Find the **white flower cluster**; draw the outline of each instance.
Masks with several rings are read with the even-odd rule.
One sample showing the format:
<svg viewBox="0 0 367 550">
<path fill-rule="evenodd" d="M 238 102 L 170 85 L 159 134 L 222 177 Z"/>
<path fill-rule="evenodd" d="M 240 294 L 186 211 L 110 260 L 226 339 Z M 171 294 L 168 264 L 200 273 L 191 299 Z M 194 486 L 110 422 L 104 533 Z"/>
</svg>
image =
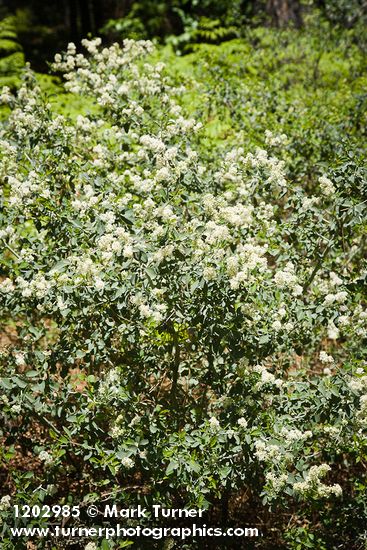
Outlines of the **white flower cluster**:
<svg viewBox="0 0 367 550">
<path fill-rule="evenodd" d="M 327 330 L 327 334 L 329 339 L 334 340 L 338 339 L 340 335 L 340 331 L 339 330 L 336 326 L 334 322 L 331 319 L 328 324 Z"/>
<path fill-rule="evenodd" d="M 258 439 L 255 443 L 255 455 L 260 462 L 270 462 L 274 461 L 275 462 L 280 461 L 283 457 L 283 452 L 280 446 L 275 444 L 270 444 L 266 442 Z"/>
<path fill-rule="evenodd" d="M 340 303 L 344 303 L 346 300 L 348 295 L 346 291 L 340 291 L 340 292 L 333 294 L 331 293 L 326 295 L 324 301 L 324 305 L 329 306 L 334 304 L 335 302 Z"/>
<path fill-rule="evenodd" d="M 8 104 L 12 101 L 13 97 L 13 96 L 9 87 L 8 86 L 4 86 L 1 91 L 0 98 L 0 103 L 3 104 Z"/>
<path fill-rule="evenodd" d="M 351 390 L 357 392 L 362 392 L 366 391 L 367 393 L 367 374 L 365 374 L 365 370 L 361 367 L 360 367 L 355 371 L 356 376 L 352 376 L 349 378 L 348 385 Z"/>
<path fill-rule="evenodd" d="M 17 366 L 21 366 L 22 367 L 26 365 L 25 357 L 25 353 L 21 352 L 17 352 L 14 354 L 15 360 L 15 362 Z"/>
<path fill-rule="evenodd" d="M 113 425 L 110 430 L 110 434 L 113 439 L 118 438 L 122 436 L 125 432 L 125 429 L 122 424 L 124 420 L 124 415 L 119 415 L 116 419 L 114 424 Z"/>
<path fill-rule="evenodd" d="M 237 424 L 242 428 L 245 429 L 248 425 L 248 423 L 246 419 L 242 417 L 237 420 Z"/>
<path fill-rule="evenodd" d="M 365 394 L 360 397 L 359 405 L 360 403 L 360 408 L 357 412 L 357 417 L 360 424 L 365 428 L 367 428 L 367 394 Z"/>
<path fill-rule="evenodd" d="M 296 459 L 297 455 L 304 449 L 304 442 L 312 437 L 313 433 L 309 430 L 303 432 L 296 428 L 283 426 L 275 429 L 273 436 L 268 439 L 259 439 L 255 441 L 255 455 L 258 460 L 265 463 L 269 470 L 266 474 L 266 482 L 267 484 L 266 491 L 269 497 L 274 498 L 285 486 L 289 475 L 285 472 Z M 283 472 L 279 474 L 274 473 L 274 465 L 283 469 Z"/>
<path fill-rule="evenodd" d="M 43 463 L 44 461 L 45 466 L 49 466 L 53 464 L 54 460 L 53 456 L 48 452 L 46 451 L 41 451 L 39 454 L 39 458 Z"/>
<path fill-rule="evenodd" d="M 281 303 L 279 309 L 273 313 L 274 320 L 270 326 L 277 332 L 281 330 L 285 330 L 289 333 L 293 330 L 295 326 L 293 322 L 289 321 L 284 322 L 289 315 L 289 313 L 286 308 L 286 303 Z"/>
<path fill-rule="evenodd" d="M 367 310 L 362 307 L 361 305 L 357 305 L 357 306 L 354 311 L 353 318 L 353 330 L 357 336 L 363 336 L 366 334 L 367 324 Z"/>
<path fill-rule="evenodd" d="M 274 147 L 280 147 L 286 145 L 288 141 L 288 136 L 285 134 L 275 135 L 274 133 L 267 129 L 265 131 L 265 144 Z"/>
<path fill-rule="evenodd" d="M 134 462 L 131 458 L 127 457 L 125 457 L 121 459 L 121 463 L 124 468 L 129 469 L 133 468 L 134 466 Z"/>
<path fill-rule="evenodd" d="M 4 495 L 0 500 L 0 511 L 4 511 L 10 508 L 11 504 L 11 499 L 10 495 Z"/>
<path fill-rule="evenodd" d="M 267 472 L 265 475 L 266 482 L 269 486 L 268 495 L 275 496 L 283 490 L 287 483 L 288 475 L 284 473 L 277 475 L 273 472 Z"/>
<path fill-rule="evenodd" d="M 309 439 L 313 435 L 311 431 L 309 430 L 303 432 L 298 429 L 294 428 L 289 429 L 285 427 L 282 427 L 279 433 L 279 434 L 284 440 L 285 444 L 292 445 L 296 443 L 302 442 L 307 439 Z"/>
<path fill-rule="evenodd" d="M 108 48 L 101 48 L 101 38 L 90 40 L 83 39 L 82 44 L 90 54 L 88 58 L 77 52 L 74 44 L 70 43 L 67 51 L 64 55 L 56 54 L 53 69 L 63 72 L 66 79 L 66 89 L 73 93 L 78 94 L 82 93 L 93 94 L 100 106 L 114 109 L 129 97 L 136 95 L 135 100 L 126 103 L 121 112 L 121 116 L 142 116 L 144 109 L 136 99 L 150 95 L 157 95 L 162 92 L 160 84 L 162 80 L 161 73 L 164 67 L 162 63 L 151 65 L 145 64 L 142 73 L 137 62 L 139 58 L 144 57 L 153 51 L 153 44 L 149 41 L 124 40 L 122 48 L 116 43 Z M 116 73 L 125 74 L 125 79 L 118 79 Z"/>
<path fill-rule="evenodd" d="M 304 481 L 297 482 L 293 484 L 293 490 L 303 496 L 312 495 L 322 498 L 327 498 L 333 495 L 338 497 L 342 495 L 342 489 L 340 485 L 336 484 L 329 486 L 320 481 L 331 469 L 329 465 L 325 464 L 321 464 L 320 466 L 312 466 L 306 475 Z"/>
<path fill-rule="evenodd" d="M 4 395 L 0 395 L 0 402 L 5 405 L 8 405 L 9 403 L 9 397 L 8 399 L 7 395 L 3 394 Z"/>
<path fill-rule="evenodd" d="M 209 422 L 209 425 L 212 430 L 216 430 L 220 429 L 220 424 L 217 418 L 213 417 L 211 417 L 208 422 Z"/>
<path fill-rule="evenodd" d="M 283 189 L 287 187 L 285 176 L 285 167 L 284 162 L 274 157 L 269 157 L 268 152 L 258 147 L 254 153 L 249 153 L 245 155 L 243 148 L 237 148 L 226 154 L 222 169 L 215 174 L 216 179 L 219 181 L 229 182 L 238 186 L 238 192 L 241 197 L 250 197 L 255 188 L 260 184 L 277 189 Z M 252 177 L 246 180 L 243 175 L 251 168 Z"/>
<path fill-rule="evenodd" d="M 8 278 L 4 278 L 0 283 L 0 292 L 4 293 L 4 294 L 13 292 L 15 290 L 15 286 L 12 281 Z"/>
<path fill-rule="evenodd" d="M 121 375 L 118 369 L 114 368 L 109 371 L 106 375 L 101 377 L 101 379 L 98 390 L 98 397 L 103 401 L 108 402 L 116 398 L 120 393 L 122 388 L 121 383 Z"/>
<path fill-rule="evenodd" d="M 54 281 L 47 279 L 42 273 L 37 273 L 32 280 L 26 280 L 21 276 L 17 277 L 16 282 L 22 296 L 27 298 L 34 296 L 38 298 L 44 298 L 49 292 L 54 285 Z"/>
<path fill-rule="evenodd" d="M 323 364 L 327 364 L 331 365 L 334 364 L 334 358 L 330 355 L 329 355 L 324 351 L 320 351 L 319 355 L 319 359 Z"/>
<path fill-rule="evenodd" d="M 276 285 L 280 288 L 290 288 L 294 296 L 298 296 L 301 295 L 303 290 L 301 285 L 298 283 L 298 279 L 295 273 L 295 266 L 290 262 L 288 262 L 284 269 L 285 270 L 280 270 L 275 273 L 274 277 L 274 281 Z"/>
<path fill-rule="evenodd" d="M 255 385 L 255 389 L 258 390 L 263 388 L 263 386 L 270 386 L 281 387 L 283 384 L 283 380 L 275 377 L 275 375 L 268 371 L 266 367 L 260 364 L 256 365 L 252 368 L 253 372 L 260 374 L 260 379 Z"/>
<path fill-rule="evenodd" d="M 167 310 L 166 304 L 160 303 L 156 303 L 151 306 L 147 304 L 143 297 L 138 294 L 130 297 L 130 302 L 136 306 L 137 306 L 139 314 L 142 319 L 146 319 L 154 322 L 155 323 L 159 323 L 162 321 Z M 158 297 L 160 293 L 154 292 L 154 288 L 152 294 Z"/>
<path fill-rule="evenodd" d="M 336 190 L 334 185 L 331 180 L 324 175 L 319 178 L 319 180 L 320 188 L 323 194 L 327 196 L 332 195 L 334 194 Z"/>
<path fill-rule="evenodd" d="M 329 436 L 333 438 L 334 438 L 340 435 L 341 431 L 341 427 L 339 426 L 324 426 L 323 428 L 323 432 Z"/>
<path fill-rule="evenodd" d="M 228 274 L 230 277 L 230 286 L 232 289 L 236 289 L 245 284 L 249 284 L 260 277 L 266 275 L 269 271 L 265 255 L 267 251 L 267 244 L 261 246 L 250 242 L 246 244 L 238 246 L 237 254 L 229 256 L 226 261 Z"/>
</svg>

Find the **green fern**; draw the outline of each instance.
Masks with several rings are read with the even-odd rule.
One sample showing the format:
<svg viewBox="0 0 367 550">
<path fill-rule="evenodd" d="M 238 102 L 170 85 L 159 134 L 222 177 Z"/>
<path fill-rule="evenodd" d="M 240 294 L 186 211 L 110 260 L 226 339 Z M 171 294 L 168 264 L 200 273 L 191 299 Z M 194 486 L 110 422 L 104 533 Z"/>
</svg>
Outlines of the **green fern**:
<svg viewBox="0 0 367 550">
<path fill-rule="evenodd" d="M 198 41 L 212 43 L 216 43 L 221 42 L 227 39 L 233 38 L 237 35 L 238 31 L 237 27 L 231 26 L 224 26 L 219 19 L 213 19 L 206 17 L 201 17 L 198 22 L 198 25 L 193 34 L 196 36 L 192 37 Z"/>
<path fill-rule="evenodd" d="M 15 27 L 15 21 L 14 17 L 9 16 L 0 21 L 0 87 L 6 85 L 14 88 L 19 82 L 20 71 L 24 67 L 25 61 L 21 45 L 18 43 Z"/>
</svg>

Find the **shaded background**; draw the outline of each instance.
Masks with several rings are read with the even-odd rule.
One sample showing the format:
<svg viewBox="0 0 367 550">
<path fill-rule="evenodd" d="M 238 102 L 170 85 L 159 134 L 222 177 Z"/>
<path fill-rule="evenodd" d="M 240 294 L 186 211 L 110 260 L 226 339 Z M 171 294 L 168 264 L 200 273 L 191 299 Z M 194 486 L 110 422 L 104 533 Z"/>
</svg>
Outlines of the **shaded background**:
<svg viewBox="0 0 367 550">
<path fill-rule="evenodd" d="M 273 26 L 280 28 L 290 26 L 301 27 L 307 24 L 307 18 L 311 15 L 327 19 L 336 27 L 351 28 L 365 23 L 367 11 L 367 0 L 221 0 L 157 0 L 1 0 L 0 5 L 0 19 L 9 21 L 10 16 L 12 27 L 12 36 L 7 36 L 7 30 L 1 29 L 1 40 L 16 39 L 19 47 L 36 70 L 46 71 L 46 60 L 50 60 L 54 52 L 64 49 L 67 41 L 79 42 L 82 37 L 101 35 L 108 41 L 121 40 L 126 37 L 137 38 L 155 38 L 162 42 L 170 41 L 179 53 L 188 53 L 197 42 L 217 43 L 236 37 L 241 37 L 248 28 L 260 25 Z M 10 52 L 4 43 L 0 48 L 0 59 Z"/>
</svg>

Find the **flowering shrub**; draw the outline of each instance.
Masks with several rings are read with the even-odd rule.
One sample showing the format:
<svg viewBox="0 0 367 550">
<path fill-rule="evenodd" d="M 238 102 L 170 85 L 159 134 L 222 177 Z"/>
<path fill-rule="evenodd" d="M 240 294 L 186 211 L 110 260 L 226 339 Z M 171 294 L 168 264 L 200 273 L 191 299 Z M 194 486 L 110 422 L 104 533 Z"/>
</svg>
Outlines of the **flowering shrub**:
<svg viewBox="0 0 367 550">
<path fill-rule="evenodd" d="M 55 113 L 29 71 L 16 97 L 5 88 L 0 98 L 12 108 L 0 138 L 2 197 L 1 229 L 3 274 L 0 285 L 2 319 L 6 328 L 1 370 L 2 438 L 1 460 L 8 471 L 7 494 L 0 503 L 5 532 L 10 502 L 60 500 L 98 502 L 102 493 L 117 502 L 178 502 L 210 509 L 212 502 L 226 501 L 247 487 L 251 506 L 295 507 L 308 516 L 326 502 L 340 511 L 340 500 L 347 502 L 353 492 L 347 469 L 353 466 L 356 478 L 363 475 L 358 465 L 367 437 L 367 374 L 363 357 L 367 313 L 358 288 L 363 272 L 363 230 L 365 202 L 344 188 L 342 178 L 322 172 L 312 192 L 288 181 L 280 150 L 287 136 L 266 135 L 269 151 L 258 149 L 246 154 L 242 143 L 222 157 L 204 163 L 194 146 L 200 139 L 200 123 L 186 117 L 180 105 L 181 88 L 167 78 L 163 64 L 152 60 L 152 43 L 129 41 L 103 49 L 97 39 L 83 42 L 88 55 L 79 54 L 72 43 L 64 55 L 56 55 L 54 68 L 64 74 L 67 90 L 94 100 L 96 107 L 73 120 Z"/>
</svg>

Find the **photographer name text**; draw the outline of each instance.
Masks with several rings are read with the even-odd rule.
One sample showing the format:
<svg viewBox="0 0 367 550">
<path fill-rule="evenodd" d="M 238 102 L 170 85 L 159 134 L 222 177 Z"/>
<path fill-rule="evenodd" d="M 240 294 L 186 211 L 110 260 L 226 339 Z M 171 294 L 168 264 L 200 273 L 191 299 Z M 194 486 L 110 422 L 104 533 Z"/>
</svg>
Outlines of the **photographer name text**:
<svg viewBox="0 0 367 550">
<path fill-rule="evenodd" d="M 41 518 L 60 517 L 66 518 L 71 517 L 78 518 L 85 509 L 86 513 L 89 517 L 117 518 L 124 518 L 128 519 L 133 518 L 137 519 L 154 517 L 155 518 L 202 518 L 205 511 L 201 509 L 185 508 L 166 508 L 159 504 L 155 504 L 149 509 L 139 505 L 129 508 L 121 508 L 115 504 L 107 504 L 103 506 L 99 506 L 92 504 L 87 507 L 83 506 L 56 505 L 50 506 L 46 505 L 40 506 L 36 505 L 32 506 L 25 505 L 21 506 L 15 505 L 14 510 L 15 517 L 32 518 L 43 517 Z"/>
</svg>

